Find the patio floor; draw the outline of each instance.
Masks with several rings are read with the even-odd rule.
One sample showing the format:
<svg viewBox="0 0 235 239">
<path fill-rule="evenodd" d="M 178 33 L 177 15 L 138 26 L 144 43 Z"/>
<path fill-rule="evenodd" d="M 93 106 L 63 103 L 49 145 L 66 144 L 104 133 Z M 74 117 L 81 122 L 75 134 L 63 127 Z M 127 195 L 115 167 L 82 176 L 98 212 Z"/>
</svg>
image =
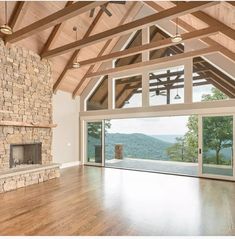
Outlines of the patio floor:
<svg viewBox="0 0 235 239">
<path fill-rule="evenodd" d="M 136 159 L 130 158 L 126 158 L 122 160 L 117 159 L 107 160 L 105 162 L 105 166 L 108 167 L 117 168 L 132 169 L 136 170 L 149 171 L 160 172 L 177 174 L 194 176 L 198 176 L 198 163 L 182 162 L 166 161 L 158 160 Z M 204 165 L 203 170 L 204 171 L 210 174 L 223 175 L 233 176 L 232 175 L 232 169 L 227 166 L 208 165 Z"/>
<path fill-rule="evenodd" d="M 114 159 L 105 161 L 105 166 L 109 167 L 120 168 L 133 169 L 137 170 L 150 171 L 163 172 L 167 172 L 177 174 L 188 175 L 197 176 L 198 174 L 198 164 L 196 163 L 173 162 L 171 162 L 156 160 L 136 159 L 126 158 L 122 160 Z"/>
</svg>

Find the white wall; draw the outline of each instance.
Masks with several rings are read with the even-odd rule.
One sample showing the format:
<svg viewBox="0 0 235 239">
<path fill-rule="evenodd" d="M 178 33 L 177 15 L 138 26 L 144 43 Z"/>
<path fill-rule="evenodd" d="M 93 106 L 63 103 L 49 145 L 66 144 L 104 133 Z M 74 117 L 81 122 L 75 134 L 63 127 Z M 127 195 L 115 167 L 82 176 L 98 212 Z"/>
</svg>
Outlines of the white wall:
<svg viewBox="0 0 235 239">
<path fill-rule="evenodd" d="M 76 97 L 76 100 L 72 99 L 71 93 L 64 92 L 58 91 L 56 95 L 53 96 L 53 122 L 57 124 L 57 126 L 53 131 L 53 141 L 52 146 L 53 162 L 63 164 L 68 166 L 71 162 L 78 163 L 79 157 L 79 104 L 79 97 Z"/>
</svg>

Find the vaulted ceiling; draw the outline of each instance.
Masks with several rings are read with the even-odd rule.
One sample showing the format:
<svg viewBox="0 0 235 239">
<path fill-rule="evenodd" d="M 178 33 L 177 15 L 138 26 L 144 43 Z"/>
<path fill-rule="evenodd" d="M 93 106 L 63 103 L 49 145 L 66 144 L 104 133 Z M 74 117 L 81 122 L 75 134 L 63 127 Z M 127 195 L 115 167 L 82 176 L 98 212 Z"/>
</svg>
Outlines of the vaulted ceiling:
<svg viewBox="0 0 235 239">
<path fill-rule="evenodd" d="M 179 26 L 188 32 L 213 27 L 213 34 L 203 35 L 202 41 L 210 45 L 219 46 L 220 52 L 228 57 L 231 61 L 235 62 L 235 9 L 234 2 L 220 2 L 194 7 L 192 11 L 187 6 L 189 2 L 183 2 L 157 1 L 146 2 L 138 1 L 126 1 L 125 4 L 115 4 L 111 2 L 80 2 L 42 1 L 27 2 L 8 2 L 8 6 L 9 24 L 13 26 L 14 34 L 4 39 L 9 44 L 15 44 L 31 50 L 51 60 L 53 73 L 54 91 L 61 90 L 73 93 L 75 95 L 80 95 L 88 83 L 87 75 L 98 70 L 103 62 L 95 60 L 95 65 L 85 64 L 78 69 L 71 69 L 72 62 L 77 59 L 80 62 L 103 55 L 109 54 L 118 42 L 121 36 L 130 33 L 132 30 L 119 29 L 124 33 L 108 32 L 113 36 L 109 37 L 105 37 L 106 30 L 113 29 L 119 30 L 116 27 L 132 22 L 143 8 L 148 8 L 156 12 L 164 12 L 157 18 L 175 22 L 175 16 L 179 16 Z M 4 2 L 0 2 L 0 25 L 4 24 Z M 112 13 L 111 17 L 104 13 L 98 5 L 105 4 L 106 8 Z M 75 40 L 74 26 L 78 26 L 78 41 L 76 45 L 71 45 Z M 172 14 L 178 13 L 171 17 L 165 14 L 164 10 L 178 8 L 172 12 Z M 94 16 L 90 18 L 90 10 L 95 8 Z M 142 26 L 133 27 L 133 32 Z M 61 12 L 65 8 L 71 13 Z M 151 25 L 151 20 L 149 24 L 143 23 L 146 25 Z M 96 35 L 101 32 L 104 35 Z M 63 46 L 67 46 L 65 52 Z M 94 35 L 93 39 L 88 37 Z M 56 48 L 55 52 L 51 51 Z"/>
</svg>

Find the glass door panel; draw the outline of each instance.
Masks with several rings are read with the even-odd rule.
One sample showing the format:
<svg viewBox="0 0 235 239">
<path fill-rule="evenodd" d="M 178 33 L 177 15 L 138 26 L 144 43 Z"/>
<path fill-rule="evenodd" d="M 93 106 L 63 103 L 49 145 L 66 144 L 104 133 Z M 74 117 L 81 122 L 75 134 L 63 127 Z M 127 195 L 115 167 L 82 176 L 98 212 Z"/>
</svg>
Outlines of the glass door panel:
<svg viewBox="0 0 235 239">
<path fill-rule="evenodd" d="M 206 116 L 202 118 L 202 174 L 213 175 L 229 176 L 233 176 L 233 116 Z"/>
<path fill-rule="evenodd" d="M 103 146 L 103 135 L 102 130 L 103 128 L 102 121 L 99 121 L 95 122 L 87 122 L 87 149 L 86 164 L 89 164 L 102 165 L 102 164 L 103 152 L 102 154 L 103 149 L 102 144 Z"/>
</svg>

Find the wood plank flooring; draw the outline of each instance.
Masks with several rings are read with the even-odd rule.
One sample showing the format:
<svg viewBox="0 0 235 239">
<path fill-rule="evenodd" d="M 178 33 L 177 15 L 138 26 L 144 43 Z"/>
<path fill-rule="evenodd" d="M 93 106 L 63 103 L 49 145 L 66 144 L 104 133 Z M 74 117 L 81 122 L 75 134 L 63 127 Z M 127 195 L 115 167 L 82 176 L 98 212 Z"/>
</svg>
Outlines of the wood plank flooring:
<svg viewBox="0 0 235 239">
<path fill-rule="evenodd" d="M 96 167 L 75 167 L 63 170 L 61 178 L 52 180 L 42 184 L 34 185 L 11 192 L 0 195 L 0 235 L 235 235 L 235 182 L 229 182 L 159 174 L 115 169 L 103 169 Z"/>
</svg>

